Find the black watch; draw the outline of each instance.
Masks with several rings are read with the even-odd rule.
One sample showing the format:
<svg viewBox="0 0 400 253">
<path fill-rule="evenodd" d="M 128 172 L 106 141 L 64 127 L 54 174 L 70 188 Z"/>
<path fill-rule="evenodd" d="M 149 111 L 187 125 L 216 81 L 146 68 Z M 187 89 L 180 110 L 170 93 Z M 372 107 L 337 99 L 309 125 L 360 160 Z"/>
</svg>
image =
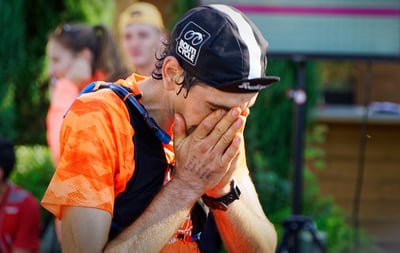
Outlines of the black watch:
<svg viewBox="0 0 400 253">
<path fill-rule="evenodd" d="M 235 201 L 239 199 L 241 192 L 239 188 L 236 184 L 235 180 L 232 179 L 230 186 L 231 188 L 229 193 L 223 196 L 218 198 L 214 198 L 210 197 L 205 194 L 202 197 L 203 202 L 210 208 L 216 210 L 214 209 L 225 211 L 227 210 L 228 205 Z"/>
</svg>

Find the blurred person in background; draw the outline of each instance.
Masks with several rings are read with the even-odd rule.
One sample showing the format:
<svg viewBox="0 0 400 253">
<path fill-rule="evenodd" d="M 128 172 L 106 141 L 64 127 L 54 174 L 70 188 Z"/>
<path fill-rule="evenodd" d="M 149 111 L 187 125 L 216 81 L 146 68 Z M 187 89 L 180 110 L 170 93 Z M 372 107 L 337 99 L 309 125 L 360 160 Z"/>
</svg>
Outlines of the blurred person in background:
<svg viewBox="0 0 400 253">
<path fill-rule="evenodd" d="M 163 50 L 166 39 L 165 27 L 163 21 L 162 16 L 157 7 L 150 3 L 144 2 L 135 2 L 122 12 L 119 18 L 119 32 L 122 51 L 127 65 L 130 71 L 143 76 L 150 76 L 155 67 L 156 56 L 160 54 Z"/>
<path fill-rule="evenodd" d="M 41 224 L 40 207 L 38 200 L 28 191 L 14 184 L 8 180 L 10 175 L 14 168 L 16 158 L 13 144 L 0 135 L 0 253 L 30 253 L 37 252 L 40 246 L 40 228 Z"/>
<path fill-rule="evenodd" d="M 47 143 L 50 149 L 52 160 L 55 167 L 58 163 L 60 146 L 59 141 L 59 135 L 64 115 L 82 89 L 89 83 L 100 80 L 107 81 L 115 81 L 121 78 L 125 78 L 128 74 L 118 50 L 117 43 L 110 30 L 105 25 L 96 25 L 94 26 L 82 23 L 65 23 L 58 26 L 49 36 L 46 48 L 46 55 L 48 59 L 48 72 L 51 81 L 50 86 L 50 105 L 47 113 L 46 122 L 46 131 Z M 56 231 L 58 239 L 60 239 L 60 224 L 56 221 Z"/>
<path fill-rule="evenodd" d="M 93 26 L 81 23 L 73 23 L 69 24 L 60 24 L 49 36 L 46 51 L 48 62 L 48 73 L 51 79 L 50 90 L 51 98 L 46 120 L 47 132 L 47 141 L 51 151 L 53 162 L 56 165 L 58 161 L 59 151 L 59 133 L 63 117 L 66 112 L 81 90 L 89 83 L 96 80 L 113 81 L 126 77 L 128 73 L 124 66 L 117 48 L 116 42 L 110 30 L 105 25 L 99 25 Z"/>
</svg>

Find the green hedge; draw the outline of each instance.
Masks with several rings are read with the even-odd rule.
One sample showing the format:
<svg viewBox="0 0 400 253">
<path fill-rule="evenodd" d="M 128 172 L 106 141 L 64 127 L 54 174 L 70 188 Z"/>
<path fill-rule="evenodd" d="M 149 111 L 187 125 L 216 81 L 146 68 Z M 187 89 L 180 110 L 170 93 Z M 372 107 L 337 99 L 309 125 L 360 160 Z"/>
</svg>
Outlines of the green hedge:
<svg viewBox="0 0 400 253">
<path fill-rule="evenodd" d="M 51 159 L 50 152 L 47 146 L 39 145 L 35 145 L 33 146 L 16 146 L 16 156 L 17 160 L 13 171 L 10 176 L 10 180 L 16 184 L 23 187 L 29 191 L 40 201 L 42 198 L 49 182 L 54 172 L 54 168 Z M 42 217 L 45 218 L 45 214 L 48 212 L 43 208 L 41 208 L 42 212 Z"/>
</svg>

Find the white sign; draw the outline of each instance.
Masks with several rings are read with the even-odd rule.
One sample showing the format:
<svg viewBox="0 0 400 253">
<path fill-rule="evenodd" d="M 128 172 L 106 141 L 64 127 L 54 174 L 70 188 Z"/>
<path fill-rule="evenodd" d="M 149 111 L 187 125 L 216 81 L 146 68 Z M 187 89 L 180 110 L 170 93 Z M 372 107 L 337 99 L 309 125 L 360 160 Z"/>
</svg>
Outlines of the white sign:
<svg viewBox="0 0 400 253">
<path fill-rule="evenodd" d="M 253 0 L 238 0 L 222 1 L 204 0 L 201 4 L 224 3 L 233 6 L 245 13 L 259 28 L 270 45 L 268 55 L 274 55 L 291 57 L 295 55 L 313 56 L 320 57 L 336 57 L 384 59 L 400 60 L 400 0 L 359 0 L 355 1 L 343 0 Z"/>
</svg>

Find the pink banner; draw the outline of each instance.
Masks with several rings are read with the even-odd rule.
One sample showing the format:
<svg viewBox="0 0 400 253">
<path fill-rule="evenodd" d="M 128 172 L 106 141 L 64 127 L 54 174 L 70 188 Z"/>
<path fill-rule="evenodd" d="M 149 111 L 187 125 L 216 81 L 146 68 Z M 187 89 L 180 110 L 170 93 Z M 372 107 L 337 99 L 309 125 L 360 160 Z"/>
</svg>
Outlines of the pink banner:
<svg viewBox="0 0 400 253">
<path fill-rule="evenodd" d="M 321 15 L 344 16 L 373 16 L 396 17 L 400 17 L 400 8 L 389 8 L 367 7 L 338 7 L 334 6 L 330 7 L 323 6 L 319 7 L 315 6 L 292 6 L 264 5 L 242 5 L 238 4 L 233 6 L 242 11 L 246 13 L 259 14 L 282 14 L 305 15 Z"/>
</svg>

